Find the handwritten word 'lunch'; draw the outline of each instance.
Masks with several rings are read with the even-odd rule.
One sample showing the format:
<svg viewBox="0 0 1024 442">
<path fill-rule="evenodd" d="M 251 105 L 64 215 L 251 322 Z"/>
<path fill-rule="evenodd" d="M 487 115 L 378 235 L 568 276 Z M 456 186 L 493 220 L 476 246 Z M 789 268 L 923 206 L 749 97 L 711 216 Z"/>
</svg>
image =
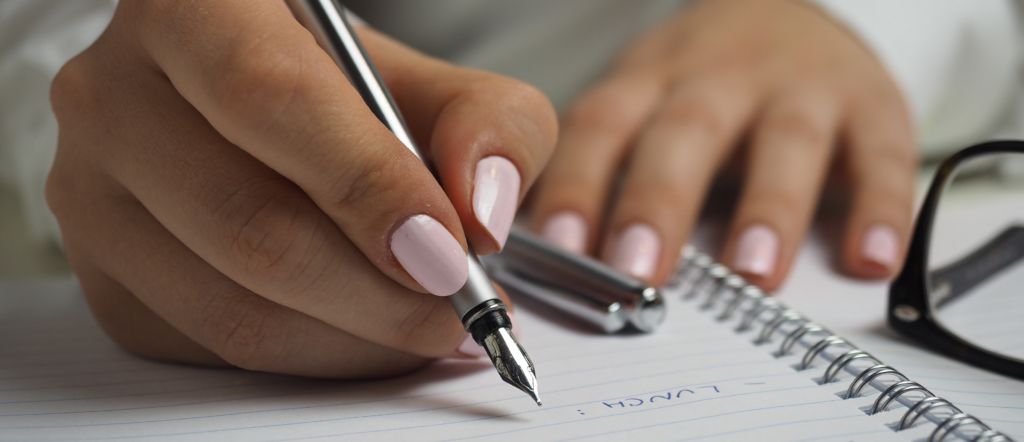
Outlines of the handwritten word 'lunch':
<svg viewBox="0 0 1024 442">
<path fill-rule="evenodd" d="M 646 403 L 652 403 L 664 401 L 670 401 L 674 399 L 680 399 L 696 394 L 703 389 L 713 389 L 714 393 L 720 393 L 718 386 L 704 386 L 691 389 L 681 389 L 677 391 L 668 391 L 664 394 L 657 394 L 647 397 L 635 398 L 629 398 L 614 402 L 600 402 L 608 408 L 621 408 L 642 406 Z"/>
</svg>

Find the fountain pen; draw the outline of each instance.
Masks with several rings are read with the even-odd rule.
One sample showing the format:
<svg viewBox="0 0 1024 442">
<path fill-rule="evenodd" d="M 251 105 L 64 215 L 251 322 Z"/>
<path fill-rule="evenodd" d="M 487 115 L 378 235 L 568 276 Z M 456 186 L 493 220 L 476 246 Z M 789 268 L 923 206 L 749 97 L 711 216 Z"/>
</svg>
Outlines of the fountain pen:
<svg viewBox="0 0 1024 442">
<path fill-rule="evenodd" d="M 313 34 L 319 46 L 332 57 L 378 119 L 414 154 L 433 172 L 430 161 L 416 145 L 394 101 L 346 16 L 346 10 L 335 0 L 286 0 L 293 14 L 302 25 Z M 533 362 L 511 332 L 511 325 L 506 306 L 500 298 L 476 255 L 471 249 L 467 255 L 469 272 L 466 284 L 449 299 L 465 329 L 479 345 L 484 347 L 497 371 L 503 380 L 526 393 L 541 406 Z"/>
</svg>

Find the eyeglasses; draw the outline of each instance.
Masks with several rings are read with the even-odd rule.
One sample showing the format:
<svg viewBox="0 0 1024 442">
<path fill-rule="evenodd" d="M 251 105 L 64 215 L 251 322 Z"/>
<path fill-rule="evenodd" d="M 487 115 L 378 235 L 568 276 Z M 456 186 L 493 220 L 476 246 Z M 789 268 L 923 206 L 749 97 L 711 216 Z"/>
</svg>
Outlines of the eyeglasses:
<svg viewBox="0 0 1024 442">
<path fill-rule="evenodd" d="M 920 211 L 904 268 L 890 288 L 888 322 L 897 331 L 943 354 L 982 368 L 1024 380 L 1024 229 L 1024 141 L 997 141 L 978 145 L 962 150 L 943 161 L 936 172 Z"/>
</svg>

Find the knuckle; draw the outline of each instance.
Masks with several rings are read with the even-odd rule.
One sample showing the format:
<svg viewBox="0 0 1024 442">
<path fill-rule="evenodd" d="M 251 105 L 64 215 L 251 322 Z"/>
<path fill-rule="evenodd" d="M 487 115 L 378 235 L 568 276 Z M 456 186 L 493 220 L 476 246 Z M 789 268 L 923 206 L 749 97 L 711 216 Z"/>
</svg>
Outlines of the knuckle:
<svg viewBox="0 0 1024 442">
<path fill-rule="evenodd" d="M 266 191 L 261 184 L 252 184 L 243 187 L 229 196 L 215 212 L 218 218 L 225 220 L 222 225 L 228 226 L 229 249 L 234 258 L 230 261 L 240 263 L 242 273 L 259 284 L 279 289 L 286 289 L 302 281 L 304 273 L 311 270 L 309 264 L 312 256 L 316 251 L 315 243 L 321 229 L 318 218 L 311 216 L 295 198 L 273 191 Z"/>
<path fill-rule="evenodd" d="M 410 188 L 409 174 L 402 170 L 403 161 L 388 158 L 371 149 L 363 152 L 351 151 L 349 160 L 337 165 L 334 169 L 335 173 L 325 187 L 328 191 L 330 200 L 336 209 L 346 212 L 362 209 L 368 209 L 363 215 L 368 223 L 386 222 L 395 212 L 396 208 L 402 206 L 401 202 L 407 200 L 408 196 L 416 191 Z"/>
<path fill-rule="evenodd" d="M 514 110 L 523 117 L 515 120 L 529 126 L 522 128 L 524 133 L 542 133 L 553 143 L 557 133 L 557 115 L 550 101 L 545 94 L 535 87 L 522 81 L 508 79 L 504 79 L 504 88 L 507 99 L 503 101 L 514 107 Z"/>
<path fill-rule="evenodd" d="M 286 349 L 289 331 L 286 318 L 278 311 L 253 300 L 244 299 L 237 296 L 223 295 L 216 297 L 207 308 L 207 318 L 203 325 L 204 332 L 215 352 L 229 364 L 248 370 L 268 370 L 274 367 Z"/>
<path fill-rule="evenodd" d="M 689 98 L 675 101 L 665 106 L 658 115 L 659 123 L 682 127 L 705 134 L 708 139 L 717 140 L 726 139 L 729 135 L 729 126 L 728 119 L 713 105 L 699 98 Z"/>
<path fill-rule="evenodd" d="M 825 127 L 808 114 L 798 111 L 788 110 L 775 113 L 766 119 L 763 130 L 764 136 L 777 140 L 783 140 L 789 145 L 815 149 L 820 149 L 828 145 L 831 141 L 830 133 Z"/>
<path fill-rule="evenodd" d="M 565 117 L 565 125 L 570 126 L 576 126 L 604 132 L 617 132 L 630 129 L 629 120 L 621 99 L 611 92 L 599 91 L 585 98 L 568 112 Z"/>
<path fill-rule="evenodd" d="M 94 105 L 95 92 L 94 73 L 87 60 L 89 52 L 88 50 L 67 62 L 58 72 L 51 84 L 50 91 L 51 106 L 58 121 L 61 125 L 65 125 L 82 116 L 89 115 L 86 111 Z"/>
</svg>

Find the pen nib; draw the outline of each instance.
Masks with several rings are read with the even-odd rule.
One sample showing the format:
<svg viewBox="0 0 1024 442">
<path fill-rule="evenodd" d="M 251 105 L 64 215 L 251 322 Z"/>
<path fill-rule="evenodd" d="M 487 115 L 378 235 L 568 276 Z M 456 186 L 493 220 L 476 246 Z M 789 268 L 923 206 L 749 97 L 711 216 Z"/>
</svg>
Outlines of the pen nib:
<svg viewBox="0 0 1024 442">
<path fill-rule="evenodd" d="M 484 346 L 500 376 L 505 382 L 512 385 L 531 396 L 540 407 L 541 404 L 537 387 L 537 380 L 534 367 L 531 360 L 507 327 L 503 327 L 488 335 L 484 340 Z"/>
</svg>

